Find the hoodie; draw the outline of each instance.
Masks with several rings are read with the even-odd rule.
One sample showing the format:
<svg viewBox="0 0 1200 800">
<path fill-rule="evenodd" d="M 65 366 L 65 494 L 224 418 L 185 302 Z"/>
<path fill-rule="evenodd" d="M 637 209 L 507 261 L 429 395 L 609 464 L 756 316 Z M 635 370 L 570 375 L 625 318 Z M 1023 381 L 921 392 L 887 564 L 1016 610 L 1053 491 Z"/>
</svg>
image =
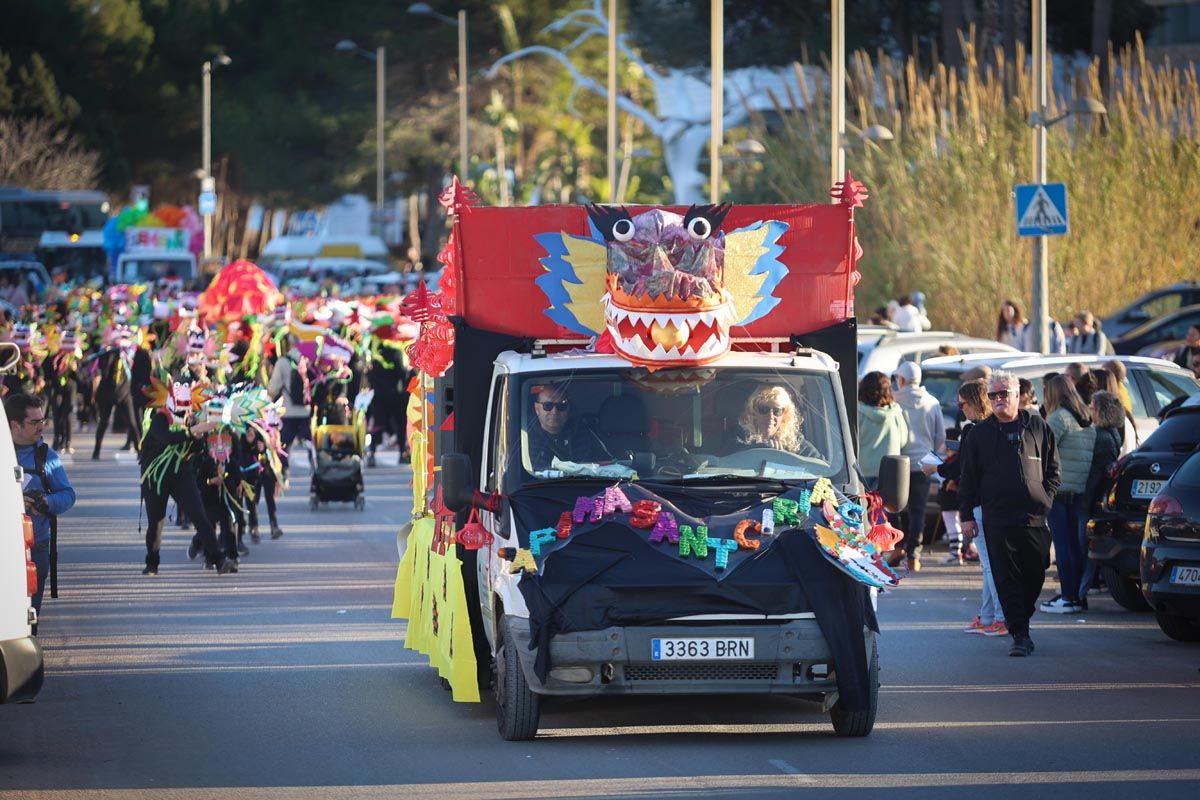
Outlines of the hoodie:
<svg viewBox="0 0 1200 800">
<path fill-rule="evenodd" d="M 923 386 L 910 384 L 895 393 L 895 399 L 904 412 L 910 433 L 909 443 L 901 449 L 902 454 L 909 456 L 913 471 L 919 471 L 918 461 L 927 454 L 944 452 L 945 446 L 945 425 L 940 403 Z"/>
<path fill-rule="evenodd" d="M 860 402 L 858 406 L 858 423 L 859 465 L 864 477 L 871 479 L 878 477 L 882 457 L 890 455 L 899 455 L 911 438 L 903 409 L 896 402 L 880 407 L 865 404 Z"/>
</svg>

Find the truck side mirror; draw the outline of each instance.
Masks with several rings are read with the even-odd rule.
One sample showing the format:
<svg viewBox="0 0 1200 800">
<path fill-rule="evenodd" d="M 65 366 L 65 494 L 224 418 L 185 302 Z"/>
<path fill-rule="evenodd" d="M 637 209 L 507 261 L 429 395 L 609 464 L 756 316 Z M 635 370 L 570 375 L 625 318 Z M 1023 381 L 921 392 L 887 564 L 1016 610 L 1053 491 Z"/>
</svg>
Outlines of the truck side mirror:
<svg viewBox="0 0 1200 800">
<path fill-rule="evenodd" d="M 909 495 L 910 473 L 910 461 L 907 456 L 898 455 L 894 456 L 885 456 L 881 461 L 878 486 L 886 510 L 891 513 L 898 513 L 906 507 Z"/>
<path fill-rule="evenodd" d="M 442 499 L 446 507 L 452 511 L 458 512 L 470 507 L 474 494 L 471 478 L 472 470 L 470 457 L 465 454 L 444 454 L 441 459 L 441 477 Z"/>
</svg>

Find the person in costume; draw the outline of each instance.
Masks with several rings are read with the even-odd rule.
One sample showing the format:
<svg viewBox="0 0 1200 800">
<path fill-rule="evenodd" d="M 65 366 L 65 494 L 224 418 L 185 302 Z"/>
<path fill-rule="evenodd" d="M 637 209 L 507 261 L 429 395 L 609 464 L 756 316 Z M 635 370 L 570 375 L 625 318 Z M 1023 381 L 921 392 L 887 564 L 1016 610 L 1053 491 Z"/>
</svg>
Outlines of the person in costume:
<svg viewBox="0 0 1200 800">
<path fill-rule="evenodd" d="M 80 361 L 79 333 L 72 327 L 63 330 L 56 343 L 55 350 L 43 363 L 43 372 L 54 431 L 54 448 L 57 452 L 74 453 L 71 445 L 78 384 L 77 374 Z"/>
<path fill-rule="evenodd" d="M 226 555 L 218 543 L 213 526 L 205 510 L 199 491 L 195 463 L 205 435 L 217 428 L 219 423 L 197 420 L 195 412 L 201 401 L 201 388 L 189 383 L 174 381 L 168 385 L 154 378 L 148 406 L 154 409 L 142 440 L 140 455 L 142 497 L 145 503 L 148 523 L 146 538 L 147 551 L 144 575 L 157 575 L 168 499 L 172 498 L 195 527 L 196 540 L 219 574 L 238 572 L 238 561 Z"/>
<path fill-rule="evenodd" d="M 405 413 L 408 404 L 407 387 L 409 376 L 405 353 L 401 347 L 378 336 L 372 336 L 369 345 L 369 363 L 367 378 L 370 388 L 374 392 L 368 411 L 371 422 L 372 437 L 366 465 L 373 468 L 376 464 L 376 451 L 387 435 L 396 436 L 401 452 L 400 460 L 405 461 L 406 424 Z"/>
<path fill-rule="evenodd" d="M 135 344 L 130 330 L 126 325 L 118 324 L 113 329 L 108 347 L 97 355 L 98 374 L 93 384 L 98 416 L 92 460 L 99 460 L 104 436 L 114 412 L 123 421 L 128 431 L 137 431 L 137 426 L 132 398 L 132 367 Z M 136 449 L 139 443 L 135 440 L 126 442 L 122 450 Z"/>
<path fill-rule="evenodd" d="M 248 487 L 248 493 L 245 499 L 248 512 L 249 535 L 252 542 L 258 543 L 260 539 L 258 512 L 258 499 L 265 499 L 272 539 L 279 539 L 284 534 L 278 523 L 276 502 L 283 472 L 281 457 L 282 451 L 279 434 L 281 423 L 277 405 L 270 405 L 266 410 L 262 418 L 249 426 L 243 437 L 242 456 L 242 477 Z"/>
</svg>

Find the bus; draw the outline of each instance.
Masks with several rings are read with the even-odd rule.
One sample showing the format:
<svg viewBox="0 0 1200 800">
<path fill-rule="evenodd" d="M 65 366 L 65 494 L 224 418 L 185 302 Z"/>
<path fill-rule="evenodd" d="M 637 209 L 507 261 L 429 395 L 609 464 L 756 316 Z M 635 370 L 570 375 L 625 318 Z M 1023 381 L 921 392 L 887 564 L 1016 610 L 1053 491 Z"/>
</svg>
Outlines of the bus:
<svg viewBox="0 0 1200 800">
<path fill-rule="evenodd" d="M 103 192 L 84 190 L 35 190 L 0 186 L 0 258 L 39 260 L 51 274 L 60 269 L 66 271 L 68 280 L 79 281 L 106 277 L 108 269 L 107 255 L 103 247 L 103 229 L 109 217 L 110 207 L 107 195 Z"/>
</svg>

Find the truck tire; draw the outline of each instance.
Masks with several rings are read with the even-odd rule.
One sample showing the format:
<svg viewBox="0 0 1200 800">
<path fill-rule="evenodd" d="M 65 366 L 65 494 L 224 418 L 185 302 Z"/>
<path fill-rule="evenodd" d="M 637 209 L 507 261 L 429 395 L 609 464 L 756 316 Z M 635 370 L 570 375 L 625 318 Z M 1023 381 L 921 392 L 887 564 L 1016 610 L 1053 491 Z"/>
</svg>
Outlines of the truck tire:
<svg viewBox="0 0 1200 800">
<path fill-rule="evenodd" d="M 497 724 L 500 735 L 507 741 L 522 741 L 531 740 L 536 736 L 540 714 L 540 697 L 531 691 L 522 670 L 515 642 L 505 636 L 501 641 L 499 651 L 496 655 L 496 673 L 494 685 Z"/>
<path fill-rule="evenodd" d="M 1182 616 L 1156 611 L 1156 620 L 1161 630 L 1171 639 L 1182 642 L 1200 642 L 1200 620 Z"/>
<path fill-rule="evenodd" d="M 836 735 L 843 738 L 866 737 L 872 732 L 877 713 L 879 684 L 879 660 L 875 638 L 873 634 L 870 641 L 869 662 L 870 699 L 868 710 L 855 712 L 845 710 L 840 697 L 830 710 L 831 721 Z"/>
<path fill-rule="evenodd" d="M 1137 580 L 1123 577 L 1114 568 L 1107 566 L 1102 566 L 1102 573 L 1110 595 L 1120 606 L 1128 610 L 1138 612 L 1150 611 L 1150 607 L 1141 591 L 1140 584 Z"/>
</svg>

